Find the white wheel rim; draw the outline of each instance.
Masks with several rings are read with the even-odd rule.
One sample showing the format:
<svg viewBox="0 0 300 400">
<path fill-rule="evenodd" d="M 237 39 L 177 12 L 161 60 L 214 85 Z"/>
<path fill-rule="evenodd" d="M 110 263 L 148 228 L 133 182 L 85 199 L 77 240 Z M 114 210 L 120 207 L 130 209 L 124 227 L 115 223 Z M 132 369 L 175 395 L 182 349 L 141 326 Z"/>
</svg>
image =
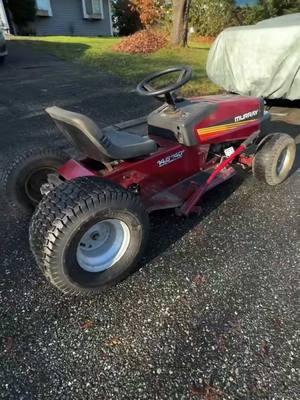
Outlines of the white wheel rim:
<svg viewBox="0 0 300 400">
<path fill-rule="evenodd" d="M 284 148 L 279 156 L 276 167 L 276 172 L 277 176 L 281 177 L 282 176 L 286 176 L 288 173 L 291 167 L 291 160 L 292 156 L 290 147 L 289 146 Z"/>
<path fill-rule="evenodd" d="M 79 242 L 77 248 L 77 261 L 79 265 L 83 270 L 96 273 L 104 271 L 110 268 L 118 262 L 127 250 L 130 240 L 130 231 L 126 223 L 117 219 L 107 219 L 93 225 L 88 231 L 84 233 Z"/>
</svg>

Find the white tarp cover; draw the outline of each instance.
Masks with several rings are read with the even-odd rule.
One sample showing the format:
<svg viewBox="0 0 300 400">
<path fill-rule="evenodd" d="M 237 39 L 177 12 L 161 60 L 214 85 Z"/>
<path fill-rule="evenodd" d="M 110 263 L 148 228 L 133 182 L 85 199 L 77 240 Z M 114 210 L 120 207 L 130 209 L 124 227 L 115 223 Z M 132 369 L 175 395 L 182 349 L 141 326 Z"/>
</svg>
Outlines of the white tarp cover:
<svg viewBox="0 0 300 400">
<path fill-rule="evenodd" d="M 295 13 L 262 21 L 256 25 L 235 27 L 226 29 L 217 37 L 210 50 L 207 63 L 207 74 L 212 81 L 226 90 L 245 95 L 262 96 L 266 98 L 286 98 L 291 100 L 300 99 L 300 13 Z"/>
</svg>

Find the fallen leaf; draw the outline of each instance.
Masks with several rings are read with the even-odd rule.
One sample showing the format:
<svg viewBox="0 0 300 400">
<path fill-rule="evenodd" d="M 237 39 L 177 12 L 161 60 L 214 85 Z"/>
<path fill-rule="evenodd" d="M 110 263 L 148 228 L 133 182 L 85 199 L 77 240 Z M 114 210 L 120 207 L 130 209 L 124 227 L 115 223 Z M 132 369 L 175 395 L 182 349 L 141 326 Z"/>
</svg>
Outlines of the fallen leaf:
<svg viewBox="0 0 300 400">
<path fill-rule="evenodd" d="M 116 51 L 134 54 L 139 53 L 145 53 L 145 54 L 154 52 L 160 49 L 166 45 L 168 41 L 166 35 L 162 34 L 163 33 L 154 29 L 144 29 L 122 39 L 118 44 L 114 46 L 114 50 Z"/>
<path fill-rule="evenodd" d="M 188 305 L 189 303 L 189 301 L 186 295 L 184 293 L 180 298 L 180 300 L 183 304 Z"/>
<path fill-rule="evenodd" d="M 121 345 L 125 344 L 124 343 L 124 340 L 122 338 L 118 337 L 114 337 L 110 339 L 105 342 L 105 345 L 111 347 L 115 347 Z"/>
<path fill-rule="evenodd" d="M 200 396 L 204 400 L 220 400 L 220 398 L 225 394 L 221 390 L 209 384 L 205 383 L 201 387 L 196 385 L 193 385 L 191 389 L 191 394 L 194 396 Z"/>
<path fill-rule="evenodd" d="M 194 396 L 202 396 L 204 393 L 203 387 L 200 387 L 196 385 L 192 385 L 191 390 L 191 394 Z"/>
<path fill-rule="evenodd" d="M 224 393 L 220 390 L 210 385 L 207 385 L 205 390 L 204 399 L 205 400 L 217 400 L 224 396 L 223 395 Z"/>
<path fill-rule="evenodd" d="M 95 323 L 94 322 L 90 320 L 88 320 L 84 321 L 84 322 L 80 324 L 80 328 L 84 330 L 87 329 L 93 328 L 95 325 Z"/>
<path fill-rule="evenodd" d="M 12 349 L 13 345 L 13 338 L 10 336 L 4 338 L 4 350 L 6 353 L 10 353 Z"/>
<path fill-rule="evenodd" d="M 268 356 L 269 354 L 269 345 L 267 341 L 265 340 L 263 340 L 260 346 L 260 354 L 264 356 Z"/>
<path fill-rule="evenodd" d="M 224 352 L 226 347 L 225 346 L 225 339 L 223 334 L 220 334 L 217 338 L 217 343 L 218 349 L 220 352 Z"/>
<path fill-rule="evenodd" d="M 197 275 L 192 279 L 193 283 L 197 284 L 195 285 L 200 285 L 206 282 L 206 279 L 204 275 L 200 273 L 200 274 Z"/>
<path fill-rule="evenodd" d="M 279 331 L 280 330 L 281 330 L 283 325 L 281 320 L 278 318 L 274 318 L 273 321 L 272 321 L 275 328 L 275 329 Z"/>
<path fill-rule="evenodd" d="M 201 43 L 203 43 L 212 44 L 215 39 L 215 37 L 211 36 L 197 36 L 196 40 L 200 42 Z"/>
</svg>

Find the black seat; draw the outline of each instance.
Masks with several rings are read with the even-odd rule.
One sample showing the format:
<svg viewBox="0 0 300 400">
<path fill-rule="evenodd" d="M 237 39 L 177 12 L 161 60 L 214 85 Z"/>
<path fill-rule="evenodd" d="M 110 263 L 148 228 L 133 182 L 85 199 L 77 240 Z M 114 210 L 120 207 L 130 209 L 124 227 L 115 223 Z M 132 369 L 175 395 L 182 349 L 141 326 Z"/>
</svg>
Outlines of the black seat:
<svg viewBox="0 0 300 400">
<path fill-rule="evenodd" d="M 58 107 L 50 107 L 45 110 L 54 120 L 59 129 L 76 147 L 79 151 L 91 159 L 103 162 L 108 162 L 112 160 L 121 160 L 134 158 L 149 154 L 156 151 L 157 147 L 156 143 L 147 136 L 140 136 L 110 127 L 102 131 L 90 118 L 78 113 L 68 111 Z"/>
</svg>

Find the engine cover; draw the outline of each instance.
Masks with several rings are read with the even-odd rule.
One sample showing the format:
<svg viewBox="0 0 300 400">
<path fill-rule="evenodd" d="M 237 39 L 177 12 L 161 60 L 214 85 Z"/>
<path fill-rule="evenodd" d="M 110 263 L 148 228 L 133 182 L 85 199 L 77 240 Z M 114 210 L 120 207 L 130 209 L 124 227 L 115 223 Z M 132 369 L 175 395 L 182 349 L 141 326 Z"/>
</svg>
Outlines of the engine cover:
<svg viewBox="0 0 300 400">
<path fill-rule="evenodd" d="M 193 146 L 199 144 L 208 144 L 239 140 L 247 138 L 252 133 L 258 129 L 264 112 L 264 106 L 263 99 L 252 97 L 233 95 L 225 95 L 221 96 L 210 96 L 187 99 L 181 102 L 176 103 L 176 111 L 169 110 L 167 105 L 162 106 L 150 114 L 148 118 L 149 134 L 166 136 L 170 135 L 181 143 L 187 146 Z"/>
<path fill-rule="evenodd" d="M 230 142 L 244 139 L 259 129 L 262 120 L 264 115 L 264 102 L 262 98 L 233 95 L 228 95 L 226 96 L 216 96 L 206 97 L 205 99 L 212 102 L 217 105 L 216 109 L 208 117 L 201 120 L 194 126 L 194 134 L 196 135 L 198 143 L 205 144 L 211 143 Z M 201 101 L 200 97 L 197 101 Z"/>
</svg>

